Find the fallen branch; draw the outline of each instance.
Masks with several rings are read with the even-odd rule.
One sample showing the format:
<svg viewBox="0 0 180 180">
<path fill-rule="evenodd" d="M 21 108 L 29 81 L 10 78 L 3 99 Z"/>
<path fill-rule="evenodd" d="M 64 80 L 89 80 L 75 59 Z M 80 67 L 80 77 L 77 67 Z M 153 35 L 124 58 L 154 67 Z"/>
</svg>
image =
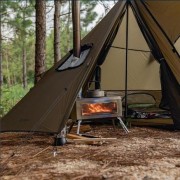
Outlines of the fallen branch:
<svg viewBox="0 0 180 180">
<path fill-rule="evenodd" d="M 84 141 L 85 142 L 94 141 L 98 142 L 96 141 L 113 141 L 118 139 L 116 138 L 84 138 L 80 139 L 74 139 L 75 142 L 80 142 Z"/>
<path fill-rule="evenodd" d="M 37 156 L 51 147 L 52 146 L 49 146 L 47 147 L 33 156 L 31 157 L 33 158 Z"/>
</svg>

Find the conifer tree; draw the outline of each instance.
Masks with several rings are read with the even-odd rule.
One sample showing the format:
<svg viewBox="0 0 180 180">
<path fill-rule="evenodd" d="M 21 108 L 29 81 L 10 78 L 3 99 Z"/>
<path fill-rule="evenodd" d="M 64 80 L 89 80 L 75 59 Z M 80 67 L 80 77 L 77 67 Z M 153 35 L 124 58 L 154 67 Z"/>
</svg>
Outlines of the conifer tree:
<svg viewBox="0 0 180 180">
<path fill-rule="evenodd" d="M 36 10 L 36 36 L 35 53 L 35 84 L 41 79 L 44 72 L 45 72 L 45 68 L 46 48 L 46 1 L 44 0 L 36 0 L 35 8 Z"/>
<path fill-rule="evenodd" d="M 27 67 L 26 50 L 27 52 L 26 40 L 27 36 L 31 33 L 32 29 L 32 22 L 31 17 L 34 12 L 34 8 L 29 1 L 25 0 L 26 1 L 22 1 L 18 0 L 20 1 L 13 2 L 15 1 L 9 2 L 9 8 L 11 8 L 11 11 L 14 12 L 14 16 L 13 17 L 9 19 L 8 23 L 10 27 L 14 29 L 14 37 L 18 43 L 17 44 L 21 49 L 22 68 L 22 83 L 25 90 L 27 87 Z"/>
<path fill-rule="evenodd" d="M 55 8 L 54 13 L 54 64 L 55 64 L 61 59 L 60 44 L 60 19 L 61 3 L 62 3 L 61 0 L 54 0 L 54 4 Z"/>
</svg>

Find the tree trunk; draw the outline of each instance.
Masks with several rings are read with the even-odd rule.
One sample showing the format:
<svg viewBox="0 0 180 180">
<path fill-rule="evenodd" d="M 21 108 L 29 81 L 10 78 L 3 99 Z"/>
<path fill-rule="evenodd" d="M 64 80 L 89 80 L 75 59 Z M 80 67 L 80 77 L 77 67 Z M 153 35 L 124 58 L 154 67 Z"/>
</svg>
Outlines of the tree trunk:
<svg viewBox="0 0 180 180">
<path fill-rule="evenodd" d="M 14 72 L 13 74 L 13 85 L 17 85 L 17 78 Z"/>
<path fill-rule="evenodd" d="M 22 58 L 23 72 L 23 88 L 26 89 L 27 87 L 27 69 L 26 56 L 26 50 L 25 46 L 23 46 L 22 53 Z"/>
<path fill-rule="evenodd" d="M 1 30 L 2 22 L 2 13 L 1 15 L 2 12 L 1 7 L 2 5 L 0 0 L 0 104 L 2 104 L 2 80 L 3 82 L 2 75 L 2 28 Z M 1 117 L 3 113 L 3 109 L 1 107 L 0 109 L 0 117 Z"/>
<path fill-rule="evenodd" d="M 8 57 L 9 59 L 8 54 L 8 49 L 6 49 L 5 57 L 6 61 L 6 65 L 7 77 L 7 82 L 8 86 L 11 86 L 11 80 L 9 66 L 9 61 Z"/>
<path fill-rule="evenodd" d="M 55 7 L 54 18 L 54 64 L 55 64 L 61 59 L 60 44 L 60 15 L 61 5 L 61 1 L 59 0 L 54 0 Z"/>
<path fill-rule="evenodd" d="M 36 12 L 36 36 L 35 53 L 35 85 L 42 77 L 43 72 L 44 74 L 45 68 L 45 58 L 46 34 L 46 1 L 44 0 L 36 0 L 36 6 L 35 4 Z"/>
<path fill-rule="evenodd" d="M 26 89 L 27 87 L 27 70 L 26 55 L 26 36 L 24 28 L 26 27 L 23 27 L 22 40 L 22 46 L 23 44 L 22 49 L 22 74 L 23 88 Z M 23 26 L 25 22 L 25 11 L 23 11 Z M 27 6 L 27 0 L 26 1 L 26 8 Z"/>
<path fill-rule="evenodd" d="M 1 30 L 2 24 L 2 15 L 0 10 L 0 91 L 3 83 L 2 69 L 2 28 Z M 0 8 L 1 10 L 1 5 L 2 5 L 0 0 Z"/>
<path fill-rule="evenodd" d="M 69 11 L 68 15 L 67 26 L 67 49 L 69 52 L 70 48 L 70 25 L 71 11 L 71 0 L 67 1 L 69 2 L 69 6 L 68 13 Z"/>
<path fill-rule="evenodd" d="M 1 32 L 0 32 L 0 89 L 3 83 L 3 75 L 2 75 L 2 35 L 1 35 Z M 0 30 L 0 31 L 2 31 Z M 1 26 L 1 25 L 0 25 Z M 1 28 L 0 29 L 1 29 Z"/>
</svg>

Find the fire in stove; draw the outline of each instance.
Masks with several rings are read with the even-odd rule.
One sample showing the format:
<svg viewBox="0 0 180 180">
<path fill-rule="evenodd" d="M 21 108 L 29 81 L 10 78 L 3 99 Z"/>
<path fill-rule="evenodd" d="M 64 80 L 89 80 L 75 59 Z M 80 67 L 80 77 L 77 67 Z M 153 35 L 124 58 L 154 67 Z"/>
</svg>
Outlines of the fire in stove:
<svg viewBox="0 0 180 180">
<path fill-rule="evenodd" d="M 117 117 L 121 117 L 122 115 L 122 108 L 121 97 L 119 96 L 112 96 L 114 97 L 109 97 L 91 98 L 85 98 L 77 99 L 76 102 L 76 113 L 77 119 L 81 119 L 81 120 L 85 119 L 104 118 Z"/>
<path fill-rule="evenodd" d="M 105 113 L 112 114 L 117 113 L 117 103 L 113 102 L 109 102 L 107 103 L 88 103 L 82 104 L 82 115 L 85 116 L 89 116 L 97 114 L 107 114 Z"/>
</svg>

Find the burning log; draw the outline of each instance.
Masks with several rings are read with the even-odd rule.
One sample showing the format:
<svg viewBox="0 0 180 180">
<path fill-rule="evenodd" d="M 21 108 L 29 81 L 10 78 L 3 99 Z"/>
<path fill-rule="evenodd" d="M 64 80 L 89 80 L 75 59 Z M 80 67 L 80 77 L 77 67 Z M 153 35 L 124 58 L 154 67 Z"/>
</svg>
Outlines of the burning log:
<svg viewBox="0 0 180 180">
<path fill-rule="evenodd" d="M 117 111 L 117 104 L 113 102 L 108 102 L 110 103 L 94 103 L 82 104 L 82 115 L 86 115 L 86 116 L 90 115 L 89 116 L 93 114 L 104 113 L 116 113 Z"/>
</svg>

